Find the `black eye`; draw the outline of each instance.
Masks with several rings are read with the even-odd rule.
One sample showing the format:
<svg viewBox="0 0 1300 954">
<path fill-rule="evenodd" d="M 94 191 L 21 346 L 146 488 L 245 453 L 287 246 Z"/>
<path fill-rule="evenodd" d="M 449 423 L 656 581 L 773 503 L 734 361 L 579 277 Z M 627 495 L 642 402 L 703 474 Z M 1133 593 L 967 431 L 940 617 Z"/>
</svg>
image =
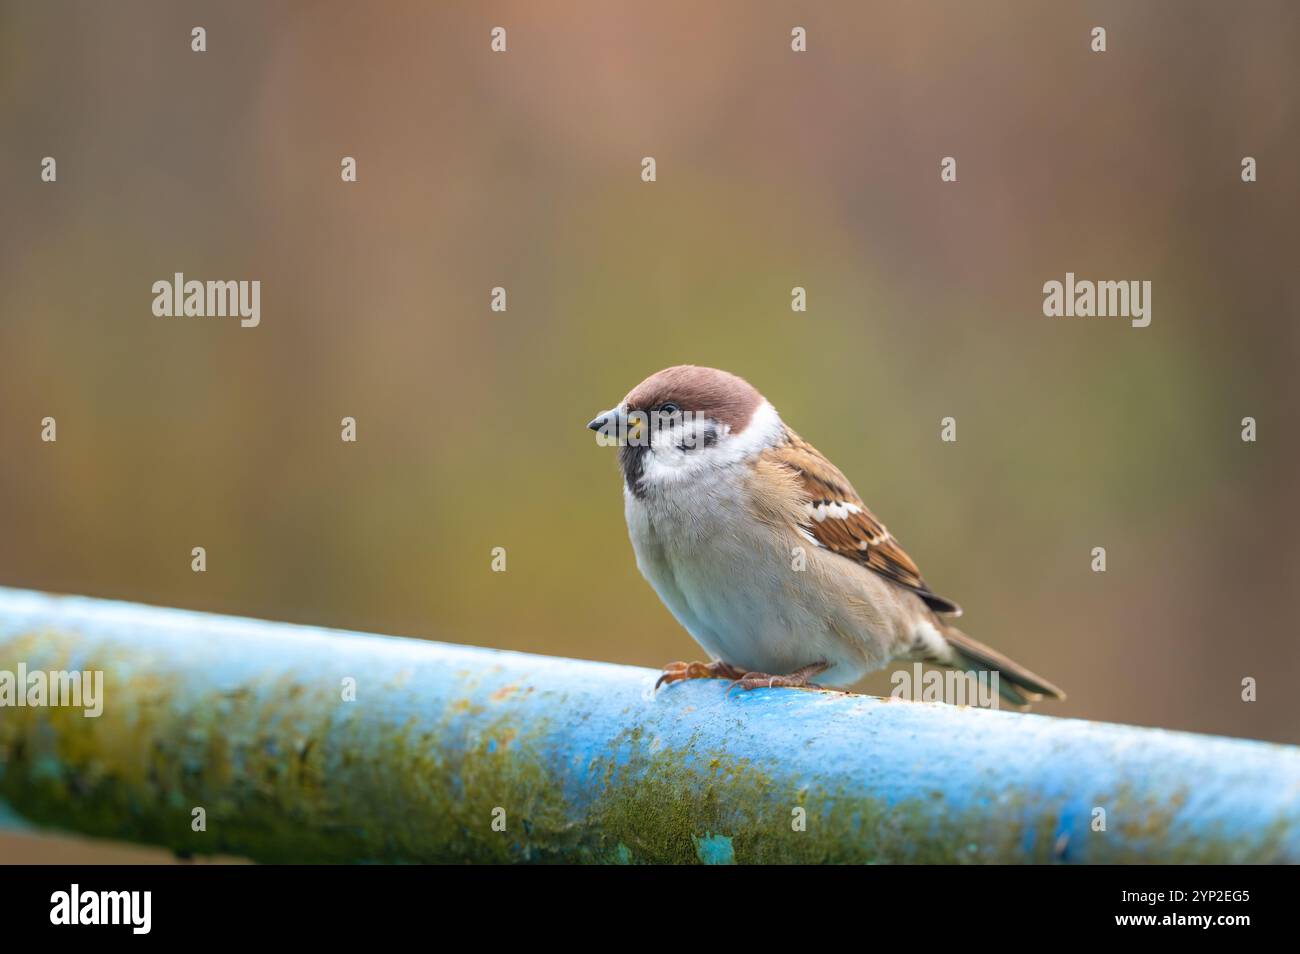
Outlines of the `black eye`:
<svg viewBox="0 0 1300 954">
<path fill-rule="evenodd" d="M 679 406 L 673 403 L 669 402 L 661 405 L 660 410 L 663 415 L 672 415 L 678 413 L 680 410 Z"/>
</svg>

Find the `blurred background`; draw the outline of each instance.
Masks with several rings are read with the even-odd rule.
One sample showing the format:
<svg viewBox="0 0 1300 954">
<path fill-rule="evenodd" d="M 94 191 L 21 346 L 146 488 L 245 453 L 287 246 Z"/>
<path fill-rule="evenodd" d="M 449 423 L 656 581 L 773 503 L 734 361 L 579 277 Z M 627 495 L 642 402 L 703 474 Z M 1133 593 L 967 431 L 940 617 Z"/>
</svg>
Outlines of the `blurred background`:
<svg viewBox="0 0 1300 954">
<path fill-rule="evenodd" d="M 1068 689 L 1046 713 L 1300 743 L 1300 651 L 1292 612 L 1300 582 L 1298 409 L 1300 7 L 1286 3 L 595 3 L 159 3 L 0 3 L 0 395 L 0 584 L 649 666 L 700 654 L 637 573 L 624 527 L 617 462 L 582 425 L 648 374 L 675 362 L 717 365 L 745 376 L 846 473 L 941 593 L 964 604 L 963 628 Z M 1043 284 L 1070 271 L 1083 279 L 1152 280 L 1153 323 L 1043 317 Z M 261 324 L 152 316 L 153 281 L 186 278 L 261 280 Z M 8 837 L 0 851 L 9 860 L 100 858 L 83 844 Z M 490 53 L 490 29 L 508 28 L 508 53 Z M 941 157 L 957 157 L 958 182 L 939 182 Z M 808 288 L 808 313 L 790 312 L 792 286 Z M 1108 52 L 1090 52 L 1091 27 L 1107 27 Z M 341 157 L 356 157 L 359 182 L 340 182 Z M 1259 182 L 1241 183 L 1241 157 L 1257 158 Z M 358 443 L 340 441 L 341 417 L 357 418 Z M 40 182 L 42 157 L 57 158 L 58 183 Z M 206 27 L 208 52 L 190 52 L 191 27 Z M 939 441 L 942 417 L 957 418 L 958 442 Z M 794 25 L 807 28 L 808 53 L 789 50 Z M 642 156 L 657 158 L 658 182 L 640 181 Z M 58 443 L 39 441 L 44 416 L 57 418 Z M 191 572 L 191 547 L 207 548 L 207 573 Z M 1259 442 L 1240 440 L 1242 417 L 1257 418 Z M 1259 680 L 1258 702 L 1240 701 L 1244 676 Z M 508 312 L 488 308 L 496 285 L 508 288 Z M 1107 573 L 1091 572 L 1094 546 L 1107 548 Z M 507 548 L 508 572 L 490 572 L 496 546 Z M 884 673 L 860 688 L 887 694 Z"/>
</svg>

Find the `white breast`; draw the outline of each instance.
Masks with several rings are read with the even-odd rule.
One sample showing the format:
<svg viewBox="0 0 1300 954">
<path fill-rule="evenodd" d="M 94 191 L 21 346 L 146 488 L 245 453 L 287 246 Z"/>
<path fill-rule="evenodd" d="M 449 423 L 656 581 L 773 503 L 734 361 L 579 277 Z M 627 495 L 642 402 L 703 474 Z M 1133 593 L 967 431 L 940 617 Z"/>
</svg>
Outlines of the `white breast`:
<svg viewBox="0 0 1300 954">
<path fill-rule="evenodd" d="M 702 479 L 659 484 L 638 497 L 625 489 L 625 514 L 638 566 L 670 611 L 711 656 L 750 671 L 783 674 L 823 659 L 833 667 L 817 679 L 829 685 L 847 685 L 889 660 L 901 635 L 894 620 L 897 596 L 885 581 L 784 528 L 775 528 L 756 519 L 747 502 L 747 468 L 728 466 Z"/>
</svg>

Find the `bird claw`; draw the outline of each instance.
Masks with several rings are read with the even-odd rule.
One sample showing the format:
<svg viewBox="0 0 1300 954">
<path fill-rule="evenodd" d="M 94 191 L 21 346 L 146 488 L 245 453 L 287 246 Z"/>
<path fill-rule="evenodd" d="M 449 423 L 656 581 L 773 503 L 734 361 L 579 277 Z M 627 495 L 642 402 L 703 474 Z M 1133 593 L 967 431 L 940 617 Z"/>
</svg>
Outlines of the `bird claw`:
<svg viewBox="0 0 1300 954">
<path fill-rule="evenodd" d="M 738 687 L 746 691 L 758 688 L 801 688 L 822 689 L 820 685 L 810 682 L 810 678 L 829 668 L 829 663 L 820 662 L 803 667 L 785 675 L 777 675 L 755 672 L 746 673 L 732 682 L 728 687 L 726 696 Z"/>
<path fill-rule="evenodd" d="M 742 675 L 741 671 L 722 661 L 713 661 L 709 663 L 677 661 L 665 666 L 654 687 L 656 691 L 663 685 L 691 679 L 708 678 L 737 678 Z"/>
</svg>

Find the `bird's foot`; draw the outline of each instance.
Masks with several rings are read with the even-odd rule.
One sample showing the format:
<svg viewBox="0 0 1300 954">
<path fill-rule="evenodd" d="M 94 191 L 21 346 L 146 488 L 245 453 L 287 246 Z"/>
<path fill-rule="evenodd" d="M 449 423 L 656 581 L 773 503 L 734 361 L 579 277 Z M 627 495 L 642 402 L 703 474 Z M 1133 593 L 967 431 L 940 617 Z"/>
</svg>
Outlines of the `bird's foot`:
<svg viewBox="0 0 1300 954">
<path fill-rule="evenodd" d="M 656 690 L 662 685 L 691 679 L 708 678 L 718 678 L 737 679 L 745 675 L 743 671 L 721 661 L 714 661 L 709 663 L 677 661 L 666 665 L 655 685 Z"/>
<path fill-rule="evenodd" d="M 811 664 L 784 675 L 773 675 L 765 673 L 752 672 L 746 673 L 733 681 L 728 688 L 727 693 L 738 687 L 746 691 L 758 688 L 767 688 L 780 687 L 821 689 L 821 687 L 808 680 L 829 668 L 829 663 L 823 661 Z"/>
</svg>

